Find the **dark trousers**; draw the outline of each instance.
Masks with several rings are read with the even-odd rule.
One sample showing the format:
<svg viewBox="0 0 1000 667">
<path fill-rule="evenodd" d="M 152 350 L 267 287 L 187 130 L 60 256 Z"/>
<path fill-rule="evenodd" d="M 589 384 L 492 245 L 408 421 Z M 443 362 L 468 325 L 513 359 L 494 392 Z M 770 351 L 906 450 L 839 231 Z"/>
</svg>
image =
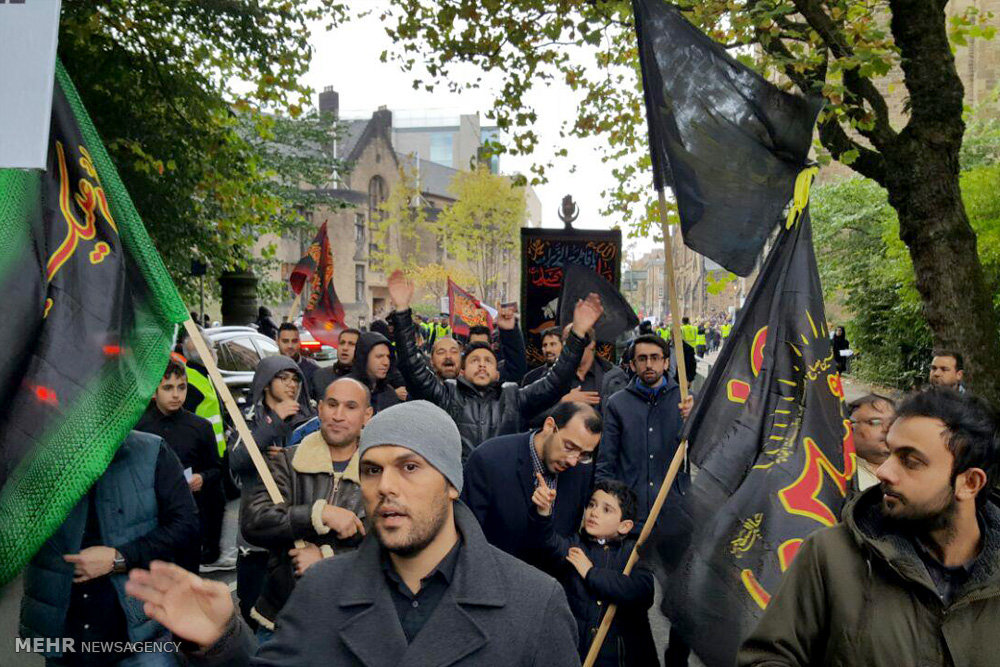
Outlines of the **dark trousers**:
<svg viewBox="0 0 1000 667">
<path fill-rule="evenodd" d="M 237 592 L 241 614 L 251 628 L 256 628 L 257 622 L 250 619 L 250 612 L 262 590 L 267 571 L 269 552 L 240 548 L 239 554 L 237 558 Z"/>
<path fill-rule="evenodd" d="M 217 482 L 212 488 L 203 487 L 201 491 L 195 496 L 198 507 L 201 539 L 201 556 L 200 560 L 201 564 L 213 563 L 219 559 L 223 516 L 225 508 L 225 501 L 221 482 Z"/>
</svg>

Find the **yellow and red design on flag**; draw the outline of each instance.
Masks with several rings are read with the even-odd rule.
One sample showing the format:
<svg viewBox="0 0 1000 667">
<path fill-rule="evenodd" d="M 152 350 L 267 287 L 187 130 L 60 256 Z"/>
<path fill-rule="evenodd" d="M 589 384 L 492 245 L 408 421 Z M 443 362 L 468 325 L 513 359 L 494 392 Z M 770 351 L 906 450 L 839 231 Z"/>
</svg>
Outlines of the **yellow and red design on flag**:
<svg viewBox="0 0 1000 667">
<path fill-rule="evenodd" d="M 472 294 L 462 289 L 449 278 L 448 283 L 449 314 L 450 326 L 454 334 L 468 337 L 470 328 L 476 326 L 486 326 L 492 330 L 493 326 L 493 320 L 490 314 Z"/>
<path fill-rule="evenodd" d="M 332 347 L 337 347 L 339 334 L 345 327 L 345 312 L 342 304 L 337 296 L 334 285 L 334 264 L 327 231 L 327 225 L 324 221 L 305 255 L 299 261 L 288 278 L 294 294 L 301 294 L 306 282 L 309 281 L 310 294 L 303 311 L 303 325 L 319 342 Z"/>
</svg>

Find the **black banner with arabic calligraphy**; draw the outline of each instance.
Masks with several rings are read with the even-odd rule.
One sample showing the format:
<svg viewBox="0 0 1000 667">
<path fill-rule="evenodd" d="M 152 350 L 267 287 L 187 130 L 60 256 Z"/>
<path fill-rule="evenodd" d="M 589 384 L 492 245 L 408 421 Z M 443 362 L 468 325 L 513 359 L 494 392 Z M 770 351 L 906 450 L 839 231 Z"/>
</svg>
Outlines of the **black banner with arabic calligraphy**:
<svg viewBox="0 0 1000 667">
<path fill-rule="evenodd" d="M 708 667 L 734 664 L 739 643 L 750 633 L 806 535 L 837 522 L 855 464 L 850 427 L 842 406 L 843 390 L 834 362 L 811 237 L 808 208 L 798 224 L 780 234 L 701 393 L 687 426 L 691 461 L 699 468 L 680 508 L 660 518 L 643 555 L 664 583 L 663 611 Z"/>
<path fill-rule="evenodd" d="M 612 284 L 617 291 L 620 286 L 621 262 L 621 232 L 617 230 L 559 230 L 524 228 L 521 232 L 522 274 L 521 279 L 521 324 L 525 340 L 528 365 L 534 367 L 544 363 L 541 347 L 541 332 L 557 324 L 559 315 L 559 299 L 563 284 L 564 265 L 575 264 L 590 269 Z M 598 355 L 607 360 L 614 360 L 614 343 L 600 343 L 597 350 Z"/>
<path fill-rule="evenodd" d="M 0 285 L 4 300 L 0 336 L 0 586 L 8 582 L 54 532 L 104 470 L 146 407 L 166 368 L 178 323 L 189 316 L 62 64 L 56 70 L 46 170 L 0 170 Z"/>
</svg>

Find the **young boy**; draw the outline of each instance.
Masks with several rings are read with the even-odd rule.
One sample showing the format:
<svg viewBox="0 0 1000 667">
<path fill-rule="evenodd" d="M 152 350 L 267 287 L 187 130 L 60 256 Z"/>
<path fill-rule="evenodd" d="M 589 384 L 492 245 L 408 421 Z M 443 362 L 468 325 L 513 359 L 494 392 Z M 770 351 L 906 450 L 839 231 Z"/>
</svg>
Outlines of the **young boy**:
<svg viewBox="0 0 1000 667">
<path fill-rule="evenodd" d="M 210 422 L 183 408 L 187 393 L 186 368 L 180 356 L 172 355 L 162 379 L 147 410 L 135 428 L 162 437 L 179 459 L 183 468 L 189 471 L 188 484 L 198 507 L 201 530 L 201 564 L 211 563 L 219 558 L 222 516 L 225 502 L 221 485 L 222 461 L 218 454 L 214 433 Z"/>
<path fill-rule="evenodd" d="M 636 541 L 628 535 L 633 527 L 637 509 L 636 493 L 619 480 L 605 480 L 597 482 L 584 514 L 584 524 L 579 534 L 568 538 L 556 534 L 552 528 L 551 515 L 556 491 L 548 488 L 543 478 L 537 475 L 538 484 L 532 498 L 535 508 L 531 514 L 534 541 L 543 558 L 549 561 L 553 572 L 558 572 L 578 627 L 580 657 L 585 658 L 608 604 L 617 604 L 618 611 L 602 647 L 596 664 L 602 667 L 625 665 L 659 665 L 646 611 L 653 603 L 654 586 L 652 573 L 640 564 L 627 576 L 622 573 Z"/>
</svg>

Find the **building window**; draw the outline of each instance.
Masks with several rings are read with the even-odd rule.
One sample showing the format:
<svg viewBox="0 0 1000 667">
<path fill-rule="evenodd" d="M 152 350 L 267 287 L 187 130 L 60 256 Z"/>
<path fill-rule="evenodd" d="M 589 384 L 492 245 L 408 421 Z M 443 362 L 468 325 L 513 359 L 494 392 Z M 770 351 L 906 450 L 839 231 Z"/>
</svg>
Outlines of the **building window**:
<svg viewBox="0 0 1000 667">
<path fill-rule="evenodd" d="M 355 219 L 355 240 L 356 246 L 361 247 L 363 246 L 365 239 L 365 218 L 363 213 L 357 213 Z"/>
<path fill-rule="evenodd" d="M 453 136 L 451 132 L 437 132 L 430 135 L 430 161 L 450 167 L 453 167 Z"/>
<path fill-rule="evenodd" d="M 364 265 L 358 264 L 355 268 L 355 290 L 356 288 L 355 299 L 355 303 L 362 303 L 366 301 L 365 292 L 365 269 Z"/>
<path fill-rule="evenodd" d="M 378 207 L 387 199 L 387 190 L 385 182 L 381 177 L 376 175 L 370 180 L 368 189 L 369 199 L 369 211 L 368 219 L 373 220 L 380 219 L 381 213 Z"/>
</svg>

